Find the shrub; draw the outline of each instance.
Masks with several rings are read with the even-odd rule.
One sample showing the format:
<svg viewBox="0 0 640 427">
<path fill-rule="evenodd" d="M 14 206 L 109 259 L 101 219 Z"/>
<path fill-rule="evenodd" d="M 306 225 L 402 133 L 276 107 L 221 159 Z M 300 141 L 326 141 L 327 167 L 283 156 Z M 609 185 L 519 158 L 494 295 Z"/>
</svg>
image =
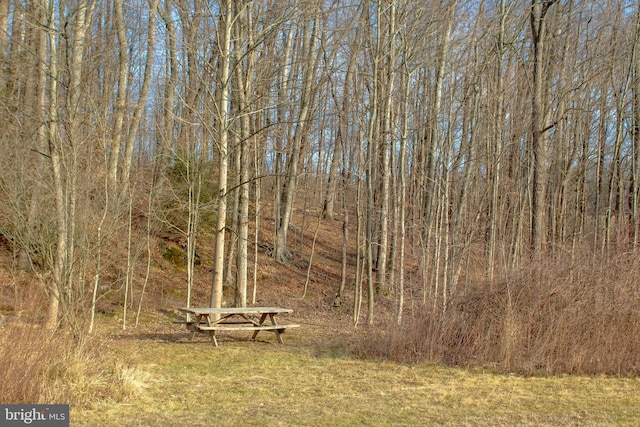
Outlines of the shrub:
<svg viewBox="0 0 640 427">
<path fill-rule="evenodd" d="M 382 340 L 365 339 L 356 350 L 362 355 L 411 363 L 429 361 L 453 365 L 490 367 L 511 371 L 552 374 L 564 373 L 583 374 L 638 375 L 640 370 L 640 292 L 637 285 L 640 280 L 640 262 L 634 254 L 628 253 L 609 260 L 576 258 L 571 256 L 548 259 L 524 268 L 495 284 L 481 283 L 469 287 L 463 292 L 454 293 L 446 310 L 424 307 L 418 315 L 408 319 L 400 326 L 391 326 Z"/>
<path fill-rule="evenodd" d="M 62 329 L 53 334 L 40 326 L 40 319 L 27 318 L 27 313 L 38 313 L 34 306 L 46 307 L 44 298 L 34 298 L 30 300 L 18 301 L 15 309 L 9 314 L 0 317 L 0 364 L 3 368 L 0 372 L 0 395 L 4 404 L 29 403 L 87 405 L 103 399 L 120 399 L 129 393 L 126 379 L 121 375 L 128 368 L 124 365 L 112 367 L 111 354 L 103 349 L 105 343 L 99 337 L 89 337 L 80 342 Z"/>
</svg>

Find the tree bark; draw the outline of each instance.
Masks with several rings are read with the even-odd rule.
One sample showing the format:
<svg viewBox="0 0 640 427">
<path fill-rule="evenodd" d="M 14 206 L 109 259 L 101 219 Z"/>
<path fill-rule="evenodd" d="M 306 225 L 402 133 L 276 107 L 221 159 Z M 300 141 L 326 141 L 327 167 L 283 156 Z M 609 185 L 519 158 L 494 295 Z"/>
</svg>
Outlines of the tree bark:
<svg viewBox="0 0 640 427">
<path fill-rule="evenodd" d="M 530 21 L 532 36 L 533 62 L 532 67 L 532 83 L 533 87 L 531 121 L 532 125 L 531 132 L 532 178 L 531 203 L 532 220 L 530 238 L 530 244 L 533 255 L 541 255 L 546 248 L 547 206 L 547 189 L 548 171 L 547 167 L 548 157 L 548 149 L 545 137 L 544 86 L 546 27 L 546 18 L 548 10 L 557 0 L 532 0 L 531 4 Z"/>
<path fill-rule="evenodd" d="M 221 4 L 219 22 L 218 44 L 220 48 L 219 57 L 219 71 L 218 82 L 219 86 L 218 105 L 218 144 L 217 149 L 219 170 L 218 175 L 218 192 L 217 215 L 215 235 L 214 258 L 214 267 L 210 307 L 221 307 L 223 298 L 224 260 L 227 201 L 228 156 L 229 122 L 229 110 L 230 102 L 229 95 L 230 87 L 229 80 L 230 76 L 231 40 L 233 20 L 231 0 L 226 0 Z"/>
<path fill-rule="evenodd" d="M 122 0 L 114 0 L 114 14 L 117 38 L 119 46 L 118 59 L 118 89 L 116 99 L 116 104 L 114 118 L 114 124 L 112 134 L 109 157 L 109 187 L 117 191 L 118 185 L 118 168 L 120 153 L 123 137 L 123 124 L 127 100 L 129 68 L 129 52 L 125 26 Z"/>
<path fill-rule="evenodd" d="M 633 104 L 633 130 L 632 153 L 631 159 L 632 163 L 631 180 L 629 196 L 631 233 L 632 235 L 632 247 L 636 249 L 640 240 L 640 213 L 638 207 L 638 199 L 640 195 L 640 180 L 639 176 L 640 156 L 640 56 L 639 52 L 640 46 L 640 7 L 637 7 L 637 11 L 635 33 L 632 50 L 632 56 L 633 84 L 632 88 Z"/>
<path fill-rule="evenodd" d="M 58 316 L 61 294 L 60 290 L 63 285 L 66 250 L 66 237 L 67 231 L 65 219 L 65 212 L 60 148 L 58 138 L 58 107 L 57 103 L 58 91 L 57 85 L 59 76 L 57 58 L 58 32 L 55 27 L 55 9 L 52 2 L 48 8 L 47 25 L 47 33 L 49 41 L 49 57 L 48 72 L 51 77 L 49 85 L 49 112 L 48 135 L 49 156 L 54 184 L 54 194 L 56 218 L 56 249 L 54 263 L 52 271 L 52 282 L 49 287 L 49 299 L 45 327 L 50 330 L 54 330 L 58 323 Z"/>
<path fill-rule="evenodd" d="M 239 178 L 240 176 L 239 188 L 238 237 L 237 243 L 236 280 L 236 290 L 235 305 L 241 307 L 245 307 L 247 303 L 248 247 L 249 231 L 248 227 L 249 219 L 249 187 L 251 144 L 251 117 L 249 113 L 251 107 L 249 101 L 253 88 L 251 74 L 254 68 L 255 58 L 253 47 L 251 12 L 251 5 L 244 6 L 236 0 L 236 5 L 238 17 L 238 25 L 236 26 L 235 71 L 237 83 L 238 103 L 238 109 L 240 116 Z M 243 62 L 243 55 L 247 55 Z M 240 45 L 244 48 L 239 49 Z"/>
</svg>

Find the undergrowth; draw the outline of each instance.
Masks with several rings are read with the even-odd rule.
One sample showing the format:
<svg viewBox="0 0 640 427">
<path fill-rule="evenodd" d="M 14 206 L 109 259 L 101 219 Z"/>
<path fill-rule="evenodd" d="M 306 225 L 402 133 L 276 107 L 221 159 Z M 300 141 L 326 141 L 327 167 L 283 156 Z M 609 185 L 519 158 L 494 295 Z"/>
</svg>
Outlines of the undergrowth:
<svg viewBox="0 0 640 427">
<path fill-rule="evenodd" d="M 43 312 L 36 307 L 45 307 L 44 299 L 31 296 L 18 302 L 18 308 L 14 313 L 0 318 L 0 364 L 3 368 L 0 372 L 0 395 L 4 404 L 39 403 L 51 404 L 55 403 L 68 404 L 83 407 L 104 400 L 119 400 L 135 392 L 135 387 L 129 384 L 126 365 L 121 362 L 116 362 L 106 347 L 107 342 L 99 337 L 86 337 L 81 340 L 75 339 L 62 328 L 54 333 L 41 327 L 41 319 L 33 318 L 34 313 Z"/>
<path fill-rule="evenodd" d="M 466 367 L 488 367 L 506 371 L 530 374 L 602 374 L 627 376 L 640 375 L 640 260 L 634 253 L 625 253 L 609 259 L 557 256 L 534 263 L 504 277 L 499 281 L 471 284 L 465 289 L 459 288 L 453 292 L 446 308 L 428 305 L 415 316 L 406 319 L 402 324 L 383 327 L 383 337 L 362 337 L 355 351 L 361 356 L 413 363 L 428 361 Z"/>
</svg>

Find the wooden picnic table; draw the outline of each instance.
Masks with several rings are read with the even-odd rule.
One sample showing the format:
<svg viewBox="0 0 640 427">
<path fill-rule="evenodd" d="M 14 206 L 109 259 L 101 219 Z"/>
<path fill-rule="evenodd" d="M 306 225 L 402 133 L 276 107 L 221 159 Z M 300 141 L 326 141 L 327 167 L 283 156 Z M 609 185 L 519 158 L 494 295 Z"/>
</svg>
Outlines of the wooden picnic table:
<svg viewBox="0 0 640 427">
<path fill-rule="evenodd" d="M 274 332 L 279 343 L 283 343 L 282 335 L 287 328 L 299 327 L 300 325 L 291 323 L 287 324 L 278 324 L 276 320 L 277 315 L 283 313 L 290 313 L 294 310 L 277 307 L 242 307 L 206 308 L 189 307 L 185 308 L 179 308 L 179 310 L 195 317 L 192 321 L 187 317 L 186 325 L 188 330 L 192 332 L 191 338 L 193 338 L 197 332 L 209 334 L 213 345 L 217 346 L 216 331 L 253 331 L 252 339 L 254 340 L 260 331 L 269 331 Z"/>
</svg>

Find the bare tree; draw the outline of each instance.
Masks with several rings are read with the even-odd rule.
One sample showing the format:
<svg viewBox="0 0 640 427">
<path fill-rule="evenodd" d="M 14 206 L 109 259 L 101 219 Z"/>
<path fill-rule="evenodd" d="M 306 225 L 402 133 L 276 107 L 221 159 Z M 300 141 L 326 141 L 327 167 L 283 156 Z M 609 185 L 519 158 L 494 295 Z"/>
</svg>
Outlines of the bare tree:
<svg viewBox="0 0 640 427">
<path fill-rule="evenodd" d="M 236 272 L 236 293 L 235 302 L 237 306 L 245 307 L 247 303 L 248 246 L 249 232 L 249 198 L 252 134 L 251 105 L 249 100 L 253 95 L 253 76 L 256 58 L 254 47 L 252 16 L 253 10 L 251 4 L 245 5 L 236 0 L 235 4 L 237 19 L 236 31 L 235 62 L 235 72 L 237 84 L 237 99 L 240 118 L 239 146 L 237 152 L 239 168 L 239 193 L 238 230 Z"/>
<path fill-rule="evenodd" d="M 280 199 L 280 205 L 276 207 L 279 211 L 276 227 L 274 251 L 274 256 L 278 261 L 286 262 L 292 257 L 287 245 L 287 235 L 290 224 L 298 175 L 298 168 L 301 156 L 302 143 L 307 133 L 310 123 L 312 92 L 315 81 L 315 63 L 317 48 L 317 42 L 316 37 L 319 24 L 319 10 L 312 10 L 310 16 L 305 18 L 303 25 L 302 46 L 302 85 L 299 97 L 298 113 L 295 122 L 295 128 L 293 133 L 291 150 L 287 158 L 285 181 Z"/>
<path fill-rule="evenodd" d="M 635 35 L 633 39 L 631 61 L 632 59 L 633 81 L 632 91 L 633 93 L 633 136 L 631 160 L 631 182 L 629 189 L 630 221 L 632 228 L 632 243 L 634 248 L 637 248 L 640 238 L 640 214 L 638 204 L 638 199 L 640 196 L 640 180 L 638 167 L 640 167 L 640 7 L 638 7 L 636 13 Z"/>
<path fill-rule="evenodd" d="M 234 19 L 231 0 L 227 0 L 221 4 L 217 37 L 219 49 L 219 70 L 218 81 L 219 87 L 217 116 L 218 114 L 218 140 L 217 144 L 218 164 L 218 195 L 217 218 L 215 237 L 214 268 L 211 298 L 210 303 L 211 307 L 222 307 L 223 290 L 224 256 L 228 190 L 227 188 L 229 127 L 230 87 L 231 42 Z"/>
<path fill-rule="evenodd" d="M 548 149 L 545 135 L 547 131 L 545 105 L 546 96 L 545 91 L 545 55 L 547 32 L 547 15 L 550 8 L 557 0 L 532 0 L 531 4 L 530 19 L 533 55 L 532 72 L 532 104 L 531 121 L 532 125 L 531 134 L 532 172 L 531 211 L 532 219 L 530 245 L 535 254 L 539 254 L 545 249 L 546 241 L 546 206 L 548 171 L 547 167 L 548 157 Z"/>
</svg>

